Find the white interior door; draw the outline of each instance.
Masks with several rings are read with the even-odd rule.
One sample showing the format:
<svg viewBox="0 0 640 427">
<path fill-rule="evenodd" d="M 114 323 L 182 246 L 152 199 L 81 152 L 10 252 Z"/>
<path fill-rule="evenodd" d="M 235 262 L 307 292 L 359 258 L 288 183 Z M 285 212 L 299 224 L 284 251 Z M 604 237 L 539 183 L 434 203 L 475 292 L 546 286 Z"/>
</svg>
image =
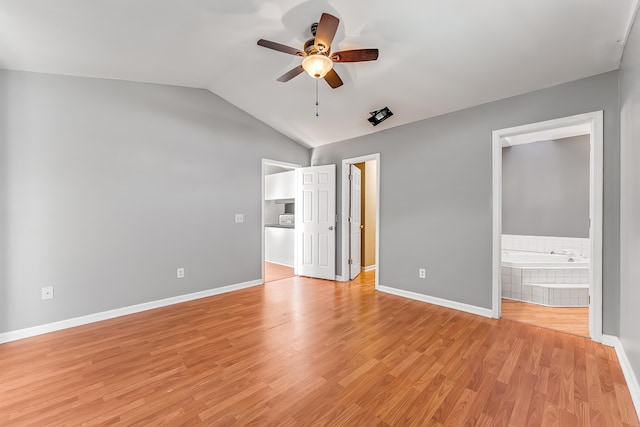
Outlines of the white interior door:
<svg viewBox="0 0 640 427">
<path fill-rule="evenodd" d="M 350 232 L 349 230 L 350 241 L 349 245 L 350 249 L 349 266 L 350 273 L 349 276 L 351 281 L 361 273 L 361 178 L 361 172 L 359 168 L 350 164 L 350 201 L 349 222 Z"/>
<path fill-rule="evenodd" d="M 335 165 L 325 165 L 298 169 L 298 186 L 296 202 L 296 219 L 297 251 L 297 274 L 311 277 L 335 280 L 335 255 L 336 197 L 335 180 L 336 172 Z"/>
</svg>

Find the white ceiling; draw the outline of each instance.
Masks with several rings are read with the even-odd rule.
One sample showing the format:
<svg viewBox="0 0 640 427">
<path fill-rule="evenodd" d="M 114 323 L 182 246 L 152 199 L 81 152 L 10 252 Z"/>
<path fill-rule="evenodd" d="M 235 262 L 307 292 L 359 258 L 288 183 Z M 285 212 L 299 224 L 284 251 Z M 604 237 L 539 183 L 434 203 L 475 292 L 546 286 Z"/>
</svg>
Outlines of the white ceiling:
<svg viewBox="0 0 640 427">
<path fill-rule="evenodd" d="M 215 0 L 0 0 L 0 68 L 159 83 L 208 89 L 292 139 L 311 148 L 619 68 L 623 44 L 639 0 L 421 0 L 394 2 L 379 0 L 311 1 Z M 378 62 L 335 65 L 345 84 L 334 91 L 323 81 L 319 81 L 320 117 L 315 116 L 315 81 L 305 73 L 284 84 L 275 79 L 300 63 L 300 58 L 256 46 L 257 39 L 263 38 L 299 48 L 309 36 L 308 27 L 325 11 L 342 19 L 332 47 L 334 51 L 355 48 L 380 48 Z M 369 112 L 388 105 L 395 115 L 374 129 L 366 120 Z"/>
</svg>

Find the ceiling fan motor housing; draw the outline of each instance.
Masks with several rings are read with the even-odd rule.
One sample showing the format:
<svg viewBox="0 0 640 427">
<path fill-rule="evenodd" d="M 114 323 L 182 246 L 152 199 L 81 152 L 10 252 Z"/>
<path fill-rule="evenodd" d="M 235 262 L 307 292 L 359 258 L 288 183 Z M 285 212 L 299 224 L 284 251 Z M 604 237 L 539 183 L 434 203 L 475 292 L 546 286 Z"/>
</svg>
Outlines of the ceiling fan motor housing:
<svg viewBox="0 0 640 427">
<path fill-rule="evenodd" d="M 315 45 L 315 38 L 314 38 L 307 40 L 304 45 L 304 50 L 306 54 L 307 55 L 311 55 L 320 54 L 325 56 L 329 56 L 330 51 L 331 50 L 326 48 L 323 44 L 319 44 L 317 48 Z"/>
</svg>

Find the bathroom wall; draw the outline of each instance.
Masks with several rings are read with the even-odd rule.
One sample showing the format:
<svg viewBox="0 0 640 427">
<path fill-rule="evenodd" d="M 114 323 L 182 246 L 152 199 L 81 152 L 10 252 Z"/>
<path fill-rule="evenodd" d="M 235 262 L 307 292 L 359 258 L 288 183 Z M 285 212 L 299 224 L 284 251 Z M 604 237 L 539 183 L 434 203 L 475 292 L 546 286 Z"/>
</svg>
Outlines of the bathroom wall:
<svg viewBox="0 0 640 427">
<path fill-rule="evenodd" d="M 571 237 L 589 238 L 589 183 L 590 147 L 588 134 L 564 139 L 530 143 L 503 148 L 502 213 L 503 234 L 520 235 Z"/>
</svg>

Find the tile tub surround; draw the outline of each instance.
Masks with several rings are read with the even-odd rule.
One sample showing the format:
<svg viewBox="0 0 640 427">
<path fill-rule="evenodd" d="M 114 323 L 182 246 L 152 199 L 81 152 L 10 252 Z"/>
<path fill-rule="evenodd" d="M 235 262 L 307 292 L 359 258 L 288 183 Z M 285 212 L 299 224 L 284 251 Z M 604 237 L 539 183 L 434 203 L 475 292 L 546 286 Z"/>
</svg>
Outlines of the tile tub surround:
<svg viewBox="0 0 640 427">
<path fill-rule="evenodd" d="M 502 267 L 502 297 L 551 306 L 588 306 L 589 290 L 589 268 L 520 268 Z"/>
<path fill-rule="evenodd" d="M 542 236 L 510 235 L 502 234 L 502 250 L 513 250 L 548 253 L 569 249 L 574 251 L 580 255 L 590 257 L 590 238 L 572 238 L 564 237 Z"/>
</svg>

